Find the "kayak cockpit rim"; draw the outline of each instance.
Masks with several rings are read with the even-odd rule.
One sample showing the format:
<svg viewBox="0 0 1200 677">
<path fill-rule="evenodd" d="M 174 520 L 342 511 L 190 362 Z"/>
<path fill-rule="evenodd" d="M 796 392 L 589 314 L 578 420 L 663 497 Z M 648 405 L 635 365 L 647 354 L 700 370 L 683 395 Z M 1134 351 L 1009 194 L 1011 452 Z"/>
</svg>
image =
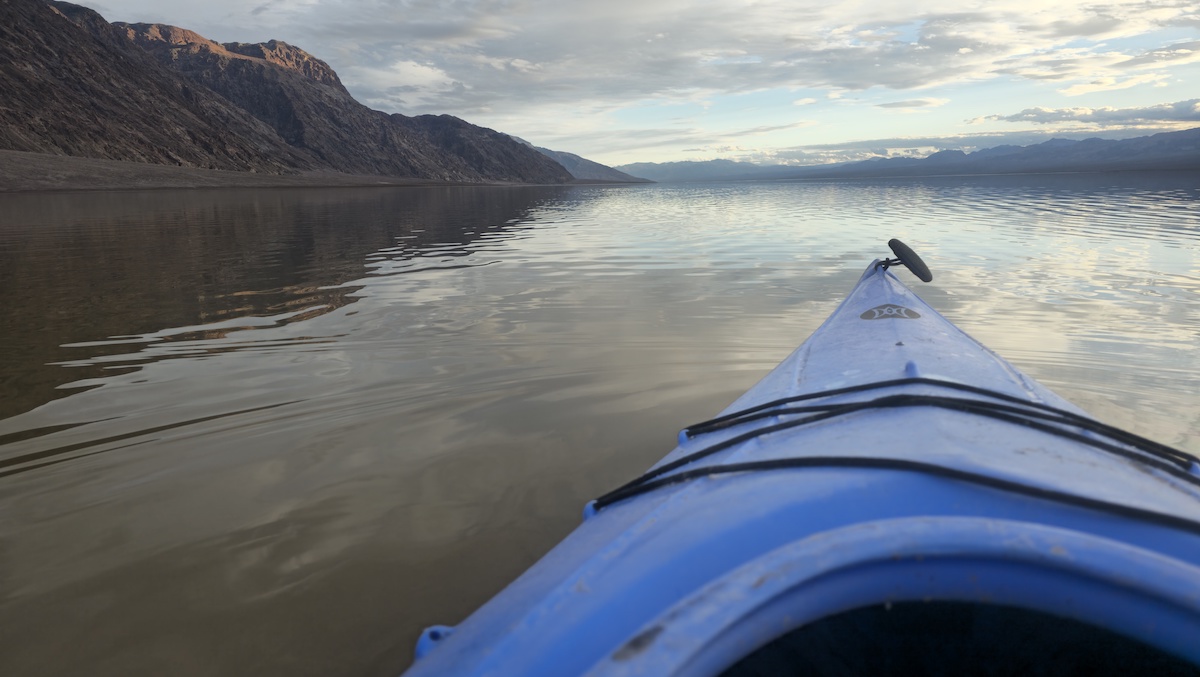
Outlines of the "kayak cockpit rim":
<svg viewBox="0 0 1200 677">
<path fill-rule="evenodd" d="M 1089 533 L 995 518 L 931 517 L 901 518 L 851 526 L 801 539 L 755 559 L 685 597 L 644 626 L 587 673 L 592 677 L 633 674 L 709 677 L 719 675 L 760 648 L 801 627 L 854 610 L 908 603 L 956 602 L 1029 611 L 1081 622 L 1088 627 L 1129 638 L 1167 655 L 1200 665 L 1200 594 L 1181 594 L 1200 573 L 1196 566 Z"/>
</svg>

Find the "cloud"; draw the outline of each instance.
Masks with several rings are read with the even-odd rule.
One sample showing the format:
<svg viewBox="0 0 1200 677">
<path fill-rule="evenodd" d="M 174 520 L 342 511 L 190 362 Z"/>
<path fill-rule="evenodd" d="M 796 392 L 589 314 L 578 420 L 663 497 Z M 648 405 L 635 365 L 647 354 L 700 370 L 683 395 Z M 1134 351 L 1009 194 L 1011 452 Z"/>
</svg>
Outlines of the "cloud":
<svg viewBox="0 0 1200 677">
<path fill-rule="evenodd" d="M 1110 49 L 1073 47 L 1057 49 L 1042 53 L 1013 56 L 998 62 L 996 72 L 1025 79 L 1070 83 L 1057 91 L 1068 96 L 1123 89 L 1145 84 L 1159 83 L 1167 79 L 1166 69 L 1200 61 L 1200 41 L 1171 44 L 1131 54 Z"/>
<path fill-rule="evenodd" d="M 1099 108 L 1030 108 L 1011 115 L 990 115 L 983 119 L 998 121 L 1041 124 L 1082 123 L 1104 127 L 1121 127 L 1154 125 L 1160 123 L 1191 123 L 1200 122 L 1200 99 L 1189 100 L 1144 107 L 1126 108 L 1103 107 Z"/>
<path fill-rule="evenodd" d="M 739 154 L 727 155 L 727 159 L 765 164 L 809 165 L 858 161 L 879 157 L 924 157 L 941 150 L 961 150 L 968 153 L 1002 145 L 1033 145 L 1055 138 L 1082 139 L 1095 137 L 1095 129 L 1065 130 L 1060 129 L 1026 130 L 1012 132 L 986 132 L 938 136 L 884 137 L 831 143 L 813 144 L 777 149 L 754 149 Z M 1114 130 L 1106 134 L 1107 138 L 1119 139 L 1147 135 L 1146 129 L 1129 128 Z M 1190 102 L 1179 102 L 1181 106 Z"/>
<path fill-rule="evenodd" d="M 721 146 L 713 146 L 685 149 L 685 152 L 713 154 L 718 154 L 723 155 L 731 153 L 744 153 L 754 150 L 745 147 L 734 145 L 725 145 Z"/>
<path fill-rule="evenodd" d="M 1104 77 L 1089 81 L 1080 83 L 1058 90 L 1062 95 L 1073 96 L 1103 91 L 1110 91 L 1130 88 L 1142 84 L 1159 82 L 1167 78 L 1166 74 L 1156 73 L 1149 73 L 1122 78 L 1114 77 Z"/>
<path fill-rule="evenodd" d="M 347 70 L 342 78 L 351 78 L 372 88 L 373 96 L 364 100 L 363 103 L 379 108 L 428 105 L 429 100 L 449 96 L 467 87 L 437 67 L 405 59 L 383 67 L 355 67 Z"/>
<path fill-rule="evenodd" d="M 690 153 L 723 154 L 734 152 L 750 152 L 756 150 L 737 142 L 779 131 L 815 125 L 813 121 L 804 120 L 782 125 L 761 126 L 723 131 L 715 131 L 696 126 L 673 128 L 606 130 L 605 143 L 613 151 L 628 149 L 653 148 L 682 146 L 680 152 Z M 565 138 L 560 141 L 569 144 L 570 140 Z"/>
<path fill-rule="evenodd" d="M 942 106 L 949 102 L 949 99 L 927 98 L 915 99 L 877 104 L 875 107 L 889 109 L 914 109 L 936 107 Z"/>
<path fill-rule="evenodd" d="M 773 132 L 811 126 L 818 124 L 814 121 L 799 121 L 797 122 L 779 125 L 760 126 L 727 133 L 723 136 L 734 138 L 743 136 L 767 134 Z"/>
<path fill-rule="evenodd" d="M 1188 42 L 1177 43 L 1158 49 L 1149 50 L 1138 56 L 1122 62 L 1118 65 L 1125 68 L 1157 67 L 1167 65 L 1180 65 L 1188 63 L 1200 62 L 1200 41 L 1192 41 Z"/>
</svg>

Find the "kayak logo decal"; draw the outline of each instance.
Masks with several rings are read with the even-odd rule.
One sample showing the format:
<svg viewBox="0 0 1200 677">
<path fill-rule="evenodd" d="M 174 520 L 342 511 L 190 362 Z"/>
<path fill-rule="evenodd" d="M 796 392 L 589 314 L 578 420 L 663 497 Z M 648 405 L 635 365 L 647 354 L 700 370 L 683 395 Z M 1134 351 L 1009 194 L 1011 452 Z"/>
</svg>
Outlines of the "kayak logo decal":
<svg viewBox="0 0 1200 677">
<path fill-rule="evenodd" d="M 860 318 L 866 320 L 895 319 L 917 319 L 921 317 L 919 313 L 906 307 L 893 304 L 885 304 L 869 309 L 861 314 Z"/>
</svg>

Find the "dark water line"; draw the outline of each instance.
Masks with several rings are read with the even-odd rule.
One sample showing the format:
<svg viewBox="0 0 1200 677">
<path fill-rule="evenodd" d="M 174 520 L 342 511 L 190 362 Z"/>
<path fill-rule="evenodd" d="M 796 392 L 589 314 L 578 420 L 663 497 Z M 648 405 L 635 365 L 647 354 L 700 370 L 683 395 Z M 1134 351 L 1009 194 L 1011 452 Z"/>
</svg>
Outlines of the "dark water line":
<svg viewBox="0 0 1200 677">
<path fill-rule="evenodd" d="M 166 424 L 112 436 L 100 438 L 12 457 L 0 459 L 0 468 L 7 468 L 50 457 L 59 456 L 90 447 L 99 446 L 123 440 L 194 425 L 210 421 L 267 410 L 298 403 L 303 400 L 291 401 L 238 410 Z M 11 476 L 49 464 L 43 464 L 37 466 L 0 471 L 0 477 Z M 74 425 L 45 428 L 40 435 L 48 435 L 63 429 L 87 424 L 74 424 Z"/>
<path fill-rule="evenodd" d="M 112 418 L 72 423 L 68 423 L 35 428 L 28 429 L 8 434 L 0 435 L 0 447 L 67 430 L 78 427 L 102 422 Z M 4 465 L 2 460 L 0 460 L 0 468 Z"/>
</svg>

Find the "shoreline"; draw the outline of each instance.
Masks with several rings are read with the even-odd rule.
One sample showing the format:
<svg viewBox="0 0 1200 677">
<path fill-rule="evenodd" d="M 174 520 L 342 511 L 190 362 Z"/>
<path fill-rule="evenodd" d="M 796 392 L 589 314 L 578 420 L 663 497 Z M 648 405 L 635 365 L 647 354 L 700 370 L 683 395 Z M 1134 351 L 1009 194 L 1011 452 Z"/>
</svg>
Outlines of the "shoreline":
<svg viewBox="0 0 1200 677">
<path fill-rule="evenodd" d="M 554 186 L 627 186 L 663 183 L 647 180 L 632 182 L 577 179 L 559 184 L 539 184 L 512 182 L 469 182 L 372 175 L 360 175 L 326 171 L 298 172 L 294 174 L 269 174 L 165 165 L 0 149 L 0 195 L 11 194 L 107 191 L 315 188 L 481 187 Z M 980 172 L 930 174 L 880 173 L 779 177 L 733 177 L 664 182 L 671 184 L 718 182 L 768 182 L 775 183 L 859 180 L 902 180 L 977 177 L 1054 176 L 1175 172 L 1189 173 L 1200 171 L 1200 166 L 1187 165 L 1180 167 L 1128 167 L 1079 169 L 1058 171 Z"/>
<path fill-rule="evenodd" d="M 473 183 L 372 175 L 357 175 L 334 172 L 305 172 L 294 174 L 269 174 L 142 163 L 116 160 L 57 155 L 22 151 L 0 150 L 0 194 L 51 192 L 180 189 L 292 188 L 482 186 L 502 187 L 534 184 L 495 182 Z M 608 184 L 613 182 L 576 180 L 569 183 L 547 185 L 577 185 Z"/>
</svg>

